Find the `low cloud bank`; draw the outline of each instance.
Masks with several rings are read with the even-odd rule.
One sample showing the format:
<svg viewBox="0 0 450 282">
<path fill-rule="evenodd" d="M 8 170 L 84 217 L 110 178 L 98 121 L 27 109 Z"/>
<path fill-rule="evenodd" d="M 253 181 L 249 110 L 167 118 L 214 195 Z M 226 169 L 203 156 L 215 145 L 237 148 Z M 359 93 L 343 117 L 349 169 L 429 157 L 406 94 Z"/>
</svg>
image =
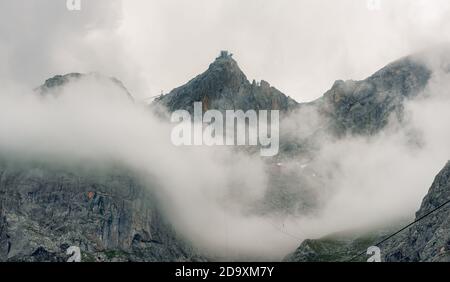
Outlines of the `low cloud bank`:
<svg viewBox="0 0 450 282">
<path fill-rule="evenodd" d="M 423 95 L 405 106 L 406 120 L 404 125 L 392 124 L 379 134 L 371 138 L 361 137 L 349 137 L 338 140 L 331 138 L 319 139 L 320 150 L 310 159 L 296 167 L 297 159 L 286 160 L 283 165 L 310 183 L 321 183 L 313 187 L 291 186 L 291 190 L 317 189 L 314 194 L 322 204 L 314 213 L 300 213 L 255 212 L 254 207 L 263 203 L 269 187 L 269 171 L 275 169 L 263 159 L 226 147 L 175 147 L 170 140 L 171 124 L 154 115 L 145 106 L 133 104 L 119 87 L 109 80 L 89 77 L 73 81 L 53 95 L 41 96 L 9 81 L 0 95 L 0 153 L 4 156 L 51 161 L 62 161 L 70 163 L 119 161 L 141 173 L 150 188 L 155 190 L 166 214 L 179 232 L 204 251 L 219 259 L 279 259 L 297 247 L 303 239 L 318 237 L 337 231 L 364 227 L 402 218 L 411 218 L 417 209 L 433 178 L 450 156 L 450 126 L 450 96 L 447 91 L 450 78 L 444 73 L 436 73 Z M 320 125 L 320 118 L 308 110 L 307 114 L 296 114 L 286 121 L 300 140 Z"/>
</svg>

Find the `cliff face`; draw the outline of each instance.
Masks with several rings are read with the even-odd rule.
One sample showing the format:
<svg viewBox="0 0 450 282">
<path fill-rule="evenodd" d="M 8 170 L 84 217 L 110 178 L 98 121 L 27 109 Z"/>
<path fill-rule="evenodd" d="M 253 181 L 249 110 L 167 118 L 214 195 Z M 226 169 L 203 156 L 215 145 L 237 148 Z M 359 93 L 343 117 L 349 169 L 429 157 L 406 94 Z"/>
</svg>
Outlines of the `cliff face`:
<svg viewBox="0 0 450 282">
<path fill-rule="evenodd" d="M 125 169 L 110 167 L 99 168 L 73 167 L 58 168 L 48 165 L 18 164 L 9 161 L 0 163 L 0 261 L 66 261 L 69 256 L 65 253 L 69 247 L 74 246 L 81 248 L 82 261 L 186 261 L 200 259 L 175 233 L 159 211 L 158 205 L 149 188 L 141 184 L 134 175 Z"/>
<path fill-rule="evenodd" d="M 402 234 L 402 235 L 390 242 L 382 249 L 385 256 L 385 261 L 421 261 L 425 262 L 436 261 L 450 262 L 450 204 L 447 204 L 439 210 L 420 221 Z M 416 214 L 416 219 L 420 218 L 432 211 L 446 202 L 450 200 L 450 161 L 436 177 L 429 191 Z"/>
</svg>

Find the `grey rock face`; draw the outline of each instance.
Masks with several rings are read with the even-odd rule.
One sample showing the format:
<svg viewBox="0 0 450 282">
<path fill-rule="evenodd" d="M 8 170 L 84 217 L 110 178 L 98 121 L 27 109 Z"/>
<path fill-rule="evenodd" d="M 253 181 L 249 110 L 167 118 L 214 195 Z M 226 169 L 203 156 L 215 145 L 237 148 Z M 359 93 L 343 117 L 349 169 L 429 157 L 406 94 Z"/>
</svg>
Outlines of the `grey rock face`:
<svg viewBox="0 0 450 282">
<path fill-rule="evenodd" d="M 200 259 L 181 238 L 177 237 L 174 231 L 161 215 L 157 202 L 148 188 L 142 185 L 133 174 L 126 170 L 118 168 L 92 169 L 70 168 L 57 168 L 45 165 L 15 164 L 1 161 L 0 168 L 0 261 L 67 261 L 68 257 L 66 250 L 71 246 L 80 247 L 83 261 L 190 261 Z"/>
<path fill-rule="evenodd" d="M 226 110 L 272 110 L 270 109 L 285 111 L 291 109 L 297 105 L 297 102 L 286 96 L 275 88 L 270 86 L 268 82 L 262 81 L 259 85 L 256 82 L 250 83 L 247 78 L 231 55 L 221 55 L 209 66 L 208 70 L 194 78 L 186 84 L 173 90 L 168 94 L 157 98 L 154 103 L 166 106 L 170 112 L 181 109 L 187 110 L 192 113 L 194 102 L 202 102 L 205 111 L 209 109 Z"/>
<path fill-rule="evenodd" d="M 425 262 L 436 261 L 441 261 L 450 262 L 450 203 L 438 211 L 428 216 L 421 221 L 414 225 L 400 236 L 387 243 L 383 248 L 386 261 L 421 261 Z M 424 199 L 420 208 L 416 214 L 416 219 L 420 218 L 437 208 L 450 199 L 450 161 L 436 177 L 428 193 Z"/>
</svg>

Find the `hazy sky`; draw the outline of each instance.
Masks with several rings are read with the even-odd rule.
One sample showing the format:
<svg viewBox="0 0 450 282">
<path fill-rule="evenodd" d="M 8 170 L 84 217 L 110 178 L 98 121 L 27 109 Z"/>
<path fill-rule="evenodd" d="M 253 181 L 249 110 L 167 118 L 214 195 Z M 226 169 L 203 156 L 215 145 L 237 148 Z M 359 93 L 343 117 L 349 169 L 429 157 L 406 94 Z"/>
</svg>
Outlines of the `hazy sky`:
<svg viewBox="0 0 450 282">
<path fill-rule="evenodd" d="M 371 9 L 366 0 L 147 0 L 81 0 L 82 11 L 67 11 L 66 0 L 0 0 L 0 58 L 2 62 L 0 73 L 3 77 L 8 76 L 34 87 L 55 74 L 96 71 L 115 76 L 122 80 L 135 96 L 141 97 L 157 95 L 162 89 L 166 92 L 184 83 L 206 69 L 222 48 L 230 50 L 249 79 L 266 80 L 285 93 L 301 101 L 311 100 L 320 96 L 338 79 L 363 79 L 391 61 L 410 53 L 447 40 L 450 33 L 450 2 L 446 0 L 380 0 L 380 9 Z"/>
</svg>

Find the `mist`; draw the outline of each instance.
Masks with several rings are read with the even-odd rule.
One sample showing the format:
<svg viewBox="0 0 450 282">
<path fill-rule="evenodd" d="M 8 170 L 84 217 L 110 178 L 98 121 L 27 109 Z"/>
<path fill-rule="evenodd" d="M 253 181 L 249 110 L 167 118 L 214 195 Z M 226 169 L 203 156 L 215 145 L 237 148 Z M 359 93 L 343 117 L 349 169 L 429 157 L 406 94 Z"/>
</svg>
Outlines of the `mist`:
<svg viewBox="0 0 450 282">
<path fill-rule="evenodd" d="M 173 125 L 154 114 L 142 103 L 134 103 L 107 78 L 89 77 L 73 81 L 57 91 L 57 95 L 41 96 L 31 90 L 53 75 L 76 71 L 85 72 L 97 71 L 120 78 L 138 100 L 159 94 L 183 83 L 204 69 L 220 49 L 231 49 L 249 78 L 263 78 L 300 101 L 316 99 L 339 78 L 362 79 L 389 62 L 445 38 L 450 22 L 445 16 L 449 6 L 447 1 L 396 1 L 382 1 L 383 9 L 377 12 L 368 11 L 364 1 L 320 1 L 320 5 L 312 1 L 253 1 L 207 1 L 197 1 L 192 8 L 174 1 L 109 2 L 89 1 L 77 15 L 65 10 L 64 0 L 59 7 L 51 1 L 17 1 L 0 4 L 0 58 L 5 64 L 0 65 L 0 156 L 74 164 L 120 162 L 137 172 L 152 191 L 156 193 L 166 216 L 180 234 L 203 252 L 216 259 L 259 259 L 278 260 L 294 250 L 305 238 L 317 238 L 341 230 L 364 228 L 399 219 L 412 219 L 434 177 L 449 158 L 450 118 L 449 77 L 430 61 L 435 73 L 423 95 L 405 105 L 406 124 L 391 123 L 385 130 L 371 138 L 350 136 L 339 140 L 328 136 L 318 139 L 316 155 L 298 167 L 296 158 L 283 160 L 284 167 L 318 185 L 307 187 L 292 186 L 292 190 L 313 189 L 321 206 L 312 213 L 255 212 L 253 207 L 261 204 L 268 190 L 271 165 L 263 158 L 227 147 L 173 146 L 169 138 Z M 285 119 L 298 141 L 315 131 L 323 122 L 312 108 Z M 19 11 L 24 14 L 21 20 L 10 18 Z"/>
<path fill-rule="evenodd" d="M 155 115 L 144 105 L 133 103 L 120 88 L 108 79 L 96 76 L 88 76 L 71 82 L 51 95 L 42 96 L 32 91 L 24 91 L 22 86 L 11 87 L 0 95 L 0 153 L 32 160 L 42 160 L 78 164 L 102 163 L 114 160 L 134 169 L 157 195 L 166 215 L 179 233 L 204 252 L 218 259 L 233 259 L 256 258 L 277 260 L 296 248 L 303 239 L 320 237 L 336 231 L 360 228 L 402 218 L 412 218 L 435 175 L 447 160 L 449 153 L 450 130 L 445 122 L 449 120 L 450 96 L 446 94 L 449 79 L 446 74 L 435 75 L 421 97 L 406 104 L 407 123 L 403 126 L 393 123 L 375 137 L 349 137 L 342 139 L 322 138 L 319 150 L 311 161 L 295 172 L 307 178 L 321 178 L 322 187 L 310 187 L 318 190 L 322 206 L 312 214 L 267 212 L 263 214 L 252 211 L 252 207 L 261 202 L 268 188 L 267 159 L 228 147 L 174 146 L 169 139 L 173 125 Z M 310 129 L 306 127 L 319 123 L 311 120 L 314 115 L 308 115 L 309 122 L 302 123 L 302 115 L 293 115 L 291 123 L 297 125 L 300 136 Z M 284 166 L 298 161 L 287 159 Z"/>
</svg>

